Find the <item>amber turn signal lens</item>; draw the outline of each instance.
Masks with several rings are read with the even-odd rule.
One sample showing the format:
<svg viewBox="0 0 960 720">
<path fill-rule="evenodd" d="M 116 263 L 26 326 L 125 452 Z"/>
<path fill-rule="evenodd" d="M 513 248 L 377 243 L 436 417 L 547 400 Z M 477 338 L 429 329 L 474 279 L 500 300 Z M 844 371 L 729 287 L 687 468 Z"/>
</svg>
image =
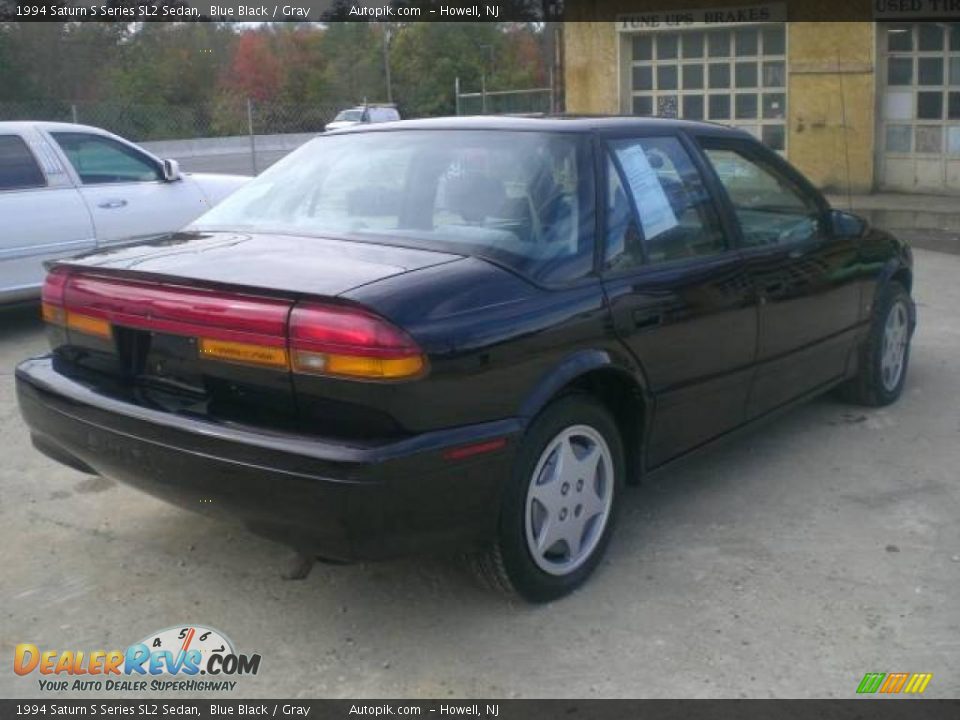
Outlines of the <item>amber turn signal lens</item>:
<svg viewBox="0 0 960 720">
<path fill-rule="evenodd" d="M 284 369 L 288 369 L 289 365 L 287 352 L 285 348 L 246 343 L 216 340 L 203 338 L 199 343 L 201 357 L 239 363 Z"/>
<path fill-rule="evenodd" d="M 297 350 L 294 355 L 294 371 L 305 373 L 380 380 L 389 380 L 404 379 L 419 376 L 425 368 L 425 362 L 421 354 L 397 358 L 388 358 L 365 356 L 344 355 L 329 353 L 319 353 Z"/>
<path fill-rule="evenodd" d="M 69 329 L 108 340 L 112 339 L 112 331 L 111 324 L 106 320 L 72 312 L 68 310 L 66 314 L 66 324 Z"/>
<path fill-rule="evenodd" d="M 42 317 L 45 322 L 61 326 L 65 324 L 65 314 L 63 308 L 51 303 L 43 302 L 41 306 L 42 312 Z"/>
</svg>

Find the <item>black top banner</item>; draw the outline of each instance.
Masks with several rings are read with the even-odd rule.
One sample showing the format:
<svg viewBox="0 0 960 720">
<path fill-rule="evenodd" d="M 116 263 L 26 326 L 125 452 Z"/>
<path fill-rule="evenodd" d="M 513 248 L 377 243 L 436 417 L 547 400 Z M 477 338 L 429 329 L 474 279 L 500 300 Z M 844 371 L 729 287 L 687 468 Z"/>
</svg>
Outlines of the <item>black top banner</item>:
<svg viewBox="0 0 960 720">
<path fill-rule="evenodd" d="M 207 22 L 212 21 L 249 22 L 613 22 L 640 27 L 654 23 L 682 25 L 692 23 L 764 22 L 763 18 L 791 21 L 873 21 L 960 20 L 960 0 L 783 0 L 779 2 L 751 3 L 740 0 L 279 0 L 60 0 L 51 2 L 23 0 L 0 0 L 0 20 L 27 22 Z"/>
</svg>

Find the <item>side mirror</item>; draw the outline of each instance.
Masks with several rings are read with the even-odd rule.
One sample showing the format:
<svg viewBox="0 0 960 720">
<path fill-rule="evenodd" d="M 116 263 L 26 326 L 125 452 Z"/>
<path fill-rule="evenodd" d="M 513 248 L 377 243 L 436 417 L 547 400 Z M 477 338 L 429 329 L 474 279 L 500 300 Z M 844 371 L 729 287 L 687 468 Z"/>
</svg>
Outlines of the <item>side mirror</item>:
<svg viewBox="0 0 960 720">
<path fill-rule="evenodd" d="M 175 182 L 181 178 L 179 164 L 176 160 L 170 159 L 164 159 L 162 162 L 162 171 L 164 182 Z"/>
<path fill-rule="evenodd" d="M 831 230 L 834 237 L 843 238 L 857 238 L 862 236 L 865 232 L 867 228 L 867 221 L 854 214 L 838 210 L 831 210 L 830 214 Z"/>
</svg>

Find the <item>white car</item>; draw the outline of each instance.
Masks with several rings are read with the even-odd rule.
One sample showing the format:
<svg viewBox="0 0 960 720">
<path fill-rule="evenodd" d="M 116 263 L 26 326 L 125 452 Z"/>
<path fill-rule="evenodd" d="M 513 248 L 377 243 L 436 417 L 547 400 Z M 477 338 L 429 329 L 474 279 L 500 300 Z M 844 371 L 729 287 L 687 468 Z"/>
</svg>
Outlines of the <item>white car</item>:
<svg viewBox="0 0 960 720">
<path fill-rule="evenodd" d="M 43 262 L 117 244 L 148 240 L 182 228 L 249 180 L 245 175 L 181 174 L 176 160 L 162 160 L 134 144 L 101 129 L 82 125 L 45 122 L 0 122 L 0 304 L 38 297 L 44 273 Z"/>
<path fill-rule="evenodd" d="M 337 114 L 332 122 L 325 125 L 325 130 L 329 131 L 341 129 L 367 123 L 376 123 L 397 121 L 401 119 L 398 111 L 393 105 L 365 105 L 343 110 Z"/>
</svg>

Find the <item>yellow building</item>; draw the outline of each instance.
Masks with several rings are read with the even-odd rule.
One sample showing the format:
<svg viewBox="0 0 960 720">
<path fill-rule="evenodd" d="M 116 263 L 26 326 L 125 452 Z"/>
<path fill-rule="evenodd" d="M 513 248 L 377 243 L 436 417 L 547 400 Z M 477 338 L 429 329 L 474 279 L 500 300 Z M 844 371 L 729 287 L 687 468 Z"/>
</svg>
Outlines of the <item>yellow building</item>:
<svg viewBox="0 0 960 720">
<path fill-rule="evenodd" d="M 777 150 L 826 191 L 860 193 L 880 190 L 960 194 L 960 22 L 819 22 L 806 19 L 829 16 L 829 8 L 850 0 L 810 0 L 802 5 L 781 3 L 747 6 L 735 2 L 704 8 L 702 1 L 687 11 L 674 0 L 669 10 L 657 10 L 657 2 L 622 1 L 613 3 L 588 2 L 580 7 L 582 21 L 564 24 L 564 62 L 566 111 L 573 113 L 631 114 L 708 120 L 743 127 Z"/>
</svg>

